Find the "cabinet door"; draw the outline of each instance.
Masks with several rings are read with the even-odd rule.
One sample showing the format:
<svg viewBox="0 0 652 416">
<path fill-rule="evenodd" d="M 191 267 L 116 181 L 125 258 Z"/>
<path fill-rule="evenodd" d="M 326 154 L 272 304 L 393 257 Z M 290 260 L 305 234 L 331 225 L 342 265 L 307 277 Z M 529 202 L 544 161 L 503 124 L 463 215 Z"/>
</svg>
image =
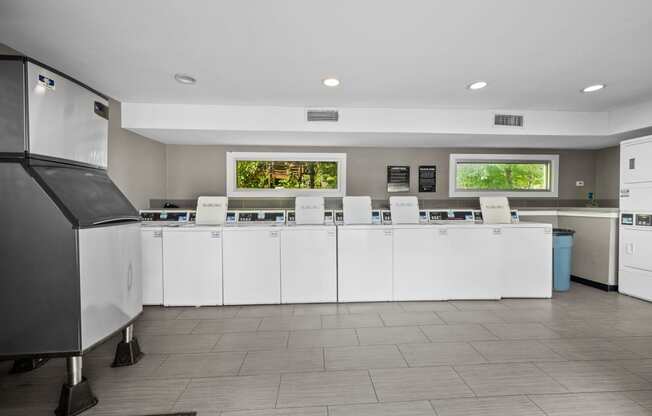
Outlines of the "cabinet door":
<svg viewBox="0 0 652 416">
<path fill-rule="evenodd" d="M 500 228 L 460 226 L 440 230 L 436 242 L 435 253 L 442 253 L 438 257 L 437 280 L 448 293 L 448 299 L 499 299 L 501 295 L 501 284 L 500 277 L 503 258 L 502 243 Z"/>
<path fill-rule="evenodd" d="M 503 238 L 505 253 L 505 259 L 503 263 L 502 284 L 502 297 L 521 298 L 550 298 L 552 294 L 552 228 L 530 228 L 504 227 L 503 232 Z"/>
<path fill-rule="evenodd" d="M 337 286 L 336 231 L 334 226 L 312 229 L 286 229 L 281 232 L 281 293 L 282 303 L 337 302 Z"/>
<path fill-rule="evenodd" d="M 142 280 L 143 304 L 148 305 L 161 305 L 163 302 L 163 264 L 162 229 L 154 229 L 142 228 L 141 233 L 142 261 Z"/>
<path fill-rule="evenodd" d="M 437 262 L 438 254 L 435 250 L 436 229 L 427 227 L 416 229 L 417 228 L 393 229 L 393 286 L 394 300 L 405 301 L 428 300 L 440 300 L 445 299 L 446 295 L 436 280 L 436 276 L 439 272 Z"/>
<path fill-rule="evenodd" d="M 392 249 L 392 229 L 351 229 L 341 228 L 338 232 L 338 283 L 338 300 L 343 302 L 366 301 L 388 301 L 392 299 L 392 266 L 393 262 Z"/>
<path fill-rule="evenodd" d="M 221 232 L 206 230 L 180 230 L 168 231 L 164 230 L 163 234 L 164 306 L 192 306 L 215 305 L 221 304 Z"/>
<path fill-rule="evenodd" d="M 232 305 L 241 304 L 277 304 L 281 302 L 280 287 L 280 231 L 268 229 L 241 228 L 224 230 L 224 303 Z"/>
<path fill-rule="evenodd" d="M 621 146 L 621 183 L 628 184 L 652 181 L 652 140 L 639 143 L 631 144 L 625 144 Z"/>
</svg>

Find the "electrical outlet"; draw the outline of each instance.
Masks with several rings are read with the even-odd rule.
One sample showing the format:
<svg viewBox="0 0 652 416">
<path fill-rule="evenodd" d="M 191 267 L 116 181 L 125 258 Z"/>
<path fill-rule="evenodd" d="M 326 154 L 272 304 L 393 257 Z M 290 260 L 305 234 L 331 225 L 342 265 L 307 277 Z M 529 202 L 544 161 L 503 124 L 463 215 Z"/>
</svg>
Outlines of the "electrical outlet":
<svg viewBox="0 0 652 416">
<path fill-rule="evenodd" d="M 581 181 L 576 181 L 576 187 L 584 187 L 584 181 L 580 180 Z"/>
</svg>

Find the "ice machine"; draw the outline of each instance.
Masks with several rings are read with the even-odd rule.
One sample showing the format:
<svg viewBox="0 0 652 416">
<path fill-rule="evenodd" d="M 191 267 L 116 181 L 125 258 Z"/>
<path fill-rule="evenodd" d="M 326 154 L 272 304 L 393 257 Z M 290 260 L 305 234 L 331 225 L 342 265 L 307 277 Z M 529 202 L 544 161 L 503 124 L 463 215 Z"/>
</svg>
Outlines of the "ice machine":
<svg viewBox="0 0 652 416">
<path fill-rule="evenodd" d="M 130 325 L 142 310 L 139 214 L 107 174 L 108 102 L 106 97 L 54 70 L 25 57 L 0 57 L 0 199 L 3 205 L 3 214 L 0 218 L 2 233 L 0 240 L 0 315 L 5 317 L 0 338 L 0 359 L 15 359 L 15 370 L 25 369 L 22 365 L 49 357 L 67 357 L 68 379 L 63 387 L 57 414 L 64 415 L 80 413 L 97 402 L 81 372 L 82 355 L 123 328 L 125 340 L 119 345 L 114 365 L 129 365 L 141 356 Z"/>
</svg>

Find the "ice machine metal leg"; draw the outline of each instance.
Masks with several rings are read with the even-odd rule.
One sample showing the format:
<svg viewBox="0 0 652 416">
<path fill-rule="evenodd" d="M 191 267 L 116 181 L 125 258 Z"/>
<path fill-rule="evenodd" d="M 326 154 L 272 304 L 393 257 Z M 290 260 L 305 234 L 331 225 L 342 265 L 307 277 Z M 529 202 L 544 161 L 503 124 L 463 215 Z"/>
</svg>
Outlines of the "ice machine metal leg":
<svg viewBox="0 0 652 416">
<path fill-rule="evenodd" d="M 134 329 L 133 324 L 131 324 L 123 329 L 123 339 L 117 346 L 114 360 L 111 367 L 129 366 L 138 362 L 142 357 L 144 355 L 140 349 L 138 341 L 133 333 Z"/>
<path fill-rule="evenodd" d="M 67 375 L 66 382 L 63 384 L 59 401 L 59 405 L 55 411 L 56 416 L 72 416 L 77 415 L 94 406 L 99 402 L 93 393 L 89 383 L 82 373 L 82 356 L 66 357 L 67 371 Z"/>
</svg>

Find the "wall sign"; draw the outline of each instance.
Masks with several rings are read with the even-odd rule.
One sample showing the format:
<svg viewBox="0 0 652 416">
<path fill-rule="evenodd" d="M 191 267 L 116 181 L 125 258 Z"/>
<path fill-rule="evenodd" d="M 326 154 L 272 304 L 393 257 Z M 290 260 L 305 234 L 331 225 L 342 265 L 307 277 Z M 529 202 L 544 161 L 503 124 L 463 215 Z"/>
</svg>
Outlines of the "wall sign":
<svg viewBox="0 0 652 416">
<path fill-rule="evenodd" d="M 419 166 L 418 177 L 418 192 L 436 192 L 436 165 L 428 165 L 426 166 Z"/>
<path fill-rule="evenodd" d="M 409 192 L 410 188 L 410 166 L 387 166 L 387 192 Z"/>
</svg>

